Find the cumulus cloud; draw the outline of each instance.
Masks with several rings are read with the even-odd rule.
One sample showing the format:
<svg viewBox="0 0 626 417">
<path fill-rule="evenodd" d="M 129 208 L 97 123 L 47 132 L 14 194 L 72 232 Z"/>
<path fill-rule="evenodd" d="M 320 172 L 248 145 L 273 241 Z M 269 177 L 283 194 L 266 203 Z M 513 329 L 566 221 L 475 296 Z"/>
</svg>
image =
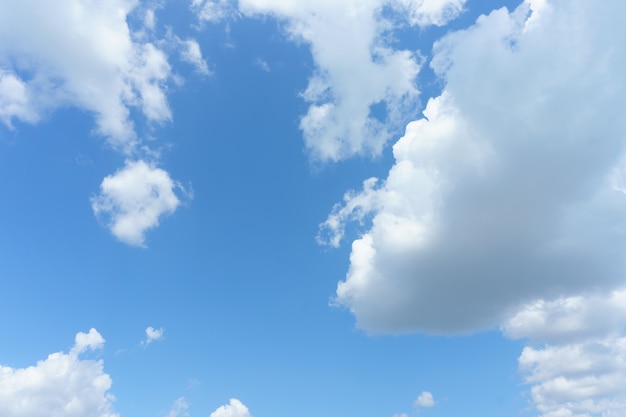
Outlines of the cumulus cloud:
<svg viewBox="0 0 626 417">
<path fill-rule="evenodd" d="M 417 407 L 426 407 L 424 408 L 432 407 L 435 405 L 435 401 L 433 396 L 431 392 L 426 391 L 422 391 L 417 398 L 413 404 Z"/>
<path fill-rule="evenodd" d="M 182 186 L 171 179 L 167 172 L 142 160 L 127 161 L 125 166 L 112 175 L 105 177 L 100 186 L 100 193 L 91 199 L 92 207 L 94 214 L 105 222 L 113 235 L 121 241 L 136 246 L 144 246 L 145 236 L 146 231 L 159 225 L 161 217 L 174 212 L 181 202 L 176 194 L 176 189 L 185 192 Z"/>
<path fill-rule="evenodd" d="M 141 343 L 145 346 L 146 346 L 155 341 L 157 341 L 163 339 L 164 335 L 164 331 L 165 331 L 163 327 L 156 329 L 151 326 L 148 326 L 145 331 L 146 337 L 146 339 Z"/>
<path fill-rule="evenodd" d="M 535 344 L 525 347 L 519 359 L 519 367 L 526 383 L 530 385 L 531 400 L 543 417 L 600 415 L 604 417 L 626 416 L 626 394 L 624 390 L 626 383 L 626 338 L 623 333 L 626 322 L 626 290 L 620 289 L 607 294 L 594 294 L 565 297 L 550 301 L 540 300 L 526 306 L 503 325 L 503 331 L 508 337 L 528 339 Z"/>
<path fill-rule="evenodd" d="M 436 43 L 431 66 L 445 83 L 444 93 L 428 102 L 422 119 L 409 123 L 403 136 L 393 147 L 395 163 L 385 180 L 367 180 L 363 192 L 347 194 L 346 201 L 336 207 L 322 227 L 321 239 L 335 245 L 345 234 L 345 225 L 353 220 L 367 225 L 361 236 L 353 241 L 347 278 L 338 284 L 336 302 L 352 311 L 359 327 L 371 332 L 424 331 L 434 333 L 468 332 L 497 326 L 531 302 L 576 296 L 590 290 L 610 291 L 624 284 L 626 237 L 626 199 L 623 175 L 626 94 L 623 68 L 626 57 L 626 30 L 619 17 L 626 12 L 626 3 L 617 0 L 594 4 L 580 0 L 527 1 L 514 10 L 500 9 L 480 18 L 472 28 L 452 33 Z"/>
<path fill-rule="evenodd" d="M 98 417 L 120 417 L 112 409 L 113 397 L 109 392 L 111 385 L 111 379 L 103 370 L 103 361 L 83 359 L 79 356 L 89 350 L 101 349 L 104 344 L 104 338 L 93 328 L 87 333 L 77 333 L 74 347 L 67 353 L 59 352 L 51 354 L 44 360 L 39 361 L 36 365 L 25 368 L 14 368 L 0 365 L 0 414 L 4 417 L 38 417 L 42 416 L 79 417 L 89 416 Z"/>
<path fill-rule="evenodd" d="M 228 404 L 221 406 L 211 413 L 209 417 L 252 417 L 248 409 L 242 402 L 237 399 L 233 398 Z"/>
<path fill-rule="evenodd" d="M 197 41 L 193 39 L 189 39 L 185 40 L 180 40 L 181 46 L 182 46 L 181 57 L 182 60 L 193 65 L 196 71 L 200 74 L 205 75 L 209 75 L 210 73 L 206 60 L 203 58 L 201 50 L 199 45 Z"/>
<path fill-rule="evenodd" d="M 85 2 L 78 0 L 64 0 L 52 3 L 40 0 L 28 0 L 17 2 L 2 0 L 0 6 L 0 89 L 11 92 L 0 101 L 0 120 L 10 127 L 13 119 L 34 123 L 43 115 L 59 107 L 71 105 L 94 113 L 97 133 L 107 137 L 111 145 L 126 152 L 133 151 L 139 141 L 129 115 L 132 108 L 138 109 L 149 122 L 160 123 L 171 120 L 171 112 L 165 96 L 165 84 L 171 76 L 171 70 L 165 54 L 154 43 L 135 40 L 126 20 L 138 3 L 134 0 L 117 0 L 102 2 Z M 15 74 L 7 76 L 7 71 Z"/>
<path fill-rule="evenodd" d="M 388 29 L 395 24 L 442 24 L 462 11 L 463 0 L 432 1 L 376 0 L 317 1 L 288 0 L 240 0 L 238 9 L 245 15 L 271 15 L 287 22 L 288 33 L 295 41 L 309 43 L 316 67 L 302 96 L 310 105 L 308 112 L 299 120 L 305 143 L 313 158 L 322 161 L 336 161 L 358 154 L 378 155 L 391 137 L 417 109 L 418 91 L 415 84 L 421 61 L 419 55 L 407 50 L 396 50 L 388 43 Z M 393 17 L 383 17 L 381 10 L 386 7 L 394 11 Z M 375 106 L 385 109 L 383 115 L 375 114 Z"/>
</svg>

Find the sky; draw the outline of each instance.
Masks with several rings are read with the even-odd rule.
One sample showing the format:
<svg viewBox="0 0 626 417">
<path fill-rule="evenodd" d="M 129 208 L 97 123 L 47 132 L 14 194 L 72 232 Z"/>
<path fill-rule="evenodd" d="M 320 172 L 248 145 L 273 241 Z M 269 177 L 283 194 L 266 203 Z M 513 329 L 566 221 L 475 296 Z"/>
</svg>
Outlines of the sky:
<svg viewBox="0 0 626 417">
<path fill-rule="evenodd" d="M 626 116 L 626 27 L 626 3 L 620 0 L 340 0 L 57 0 L 0 1 L 0 417 L 448 417 L 453 416 L 626 417 Z"/>
</svg>

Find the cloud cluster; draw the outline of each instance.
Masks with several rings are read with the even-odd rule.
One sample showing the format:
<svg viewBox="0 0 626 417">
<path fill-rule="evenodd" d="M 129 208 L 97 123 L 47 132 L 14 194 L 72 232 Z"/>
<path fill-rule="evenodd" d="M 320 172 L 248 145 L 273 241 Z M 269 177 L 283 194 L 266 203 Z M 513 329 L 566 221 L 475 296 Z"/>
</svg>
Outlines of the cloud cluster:
<svg viewBox="0 0 626 417">
<path fill-rule="evenodd" d="M 93 113 L 96 119 L 97 133 L 106 137 L 111 145 L 126 152 L 132 151 L 138 142 L 130 115 L 131 108 L 137 108 L 149 122 L 161 123 L 171 119 L 171 112 L 165 96 L 165 84 L 171 75 L 171 69 L 164 52 L 153 43 L 134 39 L 126 20 L 138 2 L 127 0 L 118 0 L 103 2 L 85 2 L 77 0 L 64 0 L 54 3 L 38 0 L 26 0 L 17 3 L 3 0 L 0 4 L 0 64 L 2 89 L 8 89 L 12 93 L 4 96 L 0 116 L 9 127 L 14 119 L 32 123 L 54 109 L 64 106 L 75 106 Z"/>
<path fill-rule="evenodd" d="M 300 124 L 306 146 L 315 160 L 335 161 L 359 154 L 377 155 L 405 120 L 416 112 L 418 93 L 415 82 L 420 66 L 420 57 L 411 51 L 393 49 L 386 36 L 392 24 L 443 24 L 461 12 L 464 0 L 431 1 L 383 0 L 310 1 L 292 0 L 240 0 L 238 9 L 245 15 L 271 15 L 287 22 L 288 33 L 295 41 L 309 43 L 316 68 L 302 97 L 310 104 L 307 114 L 302 117 Z M 383 17 L 382 8 L 393 10 L 393 17 Z M 375 114 L 374 107 L 384 108 L 383 114 Z"/>
<path fill-rule="evenodd" d="M 622 289 L 610 293 L 560 298 L 549 302 L 541 300 L 528 305 L 503 324 L 503 332 L 511 338 L 529 338 L 535 344 L 525 348 L 519 358 L 519 366 L 526 383 L 530 385 L 531 401 L 544 417 L 601 415 L 605 417 L 626 417 L 626 339 L 624 332 L 626 321 L 626 290 Z"/>
<path fill-rule="evenodd" d="M 221 406 L 211 413 L 209 417 L 252 417 L 247 407 L 239 400 L 235 398 L 231 398 L 228 404 Z"/>
<path fill-rule="evenodd" d="M 61 0 L 53 3 L 43 0 L 27 0 L 19 2 L 0 0 L 0 122 L 10 129 L 14 129 L 16 122 L 37 123 L 58 108 L 72 106 L 92 114 L 95 119 L 95 133 L 106 138 L 110 146 L 126 155 L 136 157 L 147 152 L 135 130 L 136 116 L 142 116 L 149 126 L 159 125 L 173 118 L 166 96 L 168 84 L 175 79 L 164 46 L 179 49 L 181 60 L 192 64 L 198 73 L 206 75 L 210 73 L 197 42 L 193 39 L 182 40 L 169 32 L 169 41 L 153 38 L 156 22 L 155 9 L 147 8 L 143 22 L 144 26 L 133 31 L 128 22 L 133 13 L 143 12 L 136 0 L 115 0 L 103 2 L 87 2 L 80 0 Z M 160 214 L 175 210 L 178 201 L 171 191 L 161 199 L 149 198 L 142 201 L 123 193 L 111 196 L 104 188 L 118 180 L 138 186 L 141 181 L 148 181 L 147 186 L 153 185 L 146 177 L 128 178 L 134 174 L 145 175 L 138 164 L 132 170 L 128 164 L 124 170 L 103 181 L 103 194 L 94 205 L 95 214 L 108 213 L 111 217 L 112 233 L 122 241 L 137 245 L 143 244 L 143 231 L 157 225 Z M 163 171 L 152 168 L 152 178 L 167 187 L 170 177 L 157 179 L 158 175 L 167 176 Z"/>
<path fill-rule="evenodd" d="M 146 231 L 159 225 L 160 218 L 165 215 L 173 213 L 181 202 L 175 192 L 176 188 L 184 191 L 182 186 L 172 180 L 167 172 L 142 160 L 136 161 L 127 161 L 125 166 L 113 174 L 104 178 L 100 187 L 100 193 L 91 199 L 92 207 L 95 214 L 107 224 L 114 236 L 123 242 L 137 246 L 144 246 Z"/>
<path fill-rule="evenodd" d="M 604 2 L 600 8 L 583 1 L 558 1 L 548 2 L 525 2 L 512 12 L 502 9 L 482 17 L 469 29 L 452 33 L 435 44 L 432 67 L 445 82 L 444 94 L 428 101 L 423 118 L 409 124 L 403 137 L 393 147 L 395 163 L 385 180 L 366 180 L 363 192 L 347 194 L 346 201 L 336 207 L 322 227 L 322 238 L 336 245 L 344 234 L 346 222 L 371 219 L 371 227 L 353 242 L 348 275 L 338 286 L 336 302 L 354 312 L 359 327 L 372 332 L 425 331 L 435 333 L 467 332 L 496 326 L 529 301 L 575 295 L 591 289 L 611 289 L 624 283 L 626 239 L 626 197 L 622 180 L 626 95 L 623 67 L 626 60 L 626 30 L 617 16 L 626 11 L 626 4 L 619 1 Z"/>
<path fill-rule="evenodd" d="M 77 417 L 91 416 L 96 417 L 120 417 L 112 411 L 113 396 L 108 392 L 111 386 L 111 379 L 103 370 L 103 364 L 101 360 L 80 359 L 80 355 L 89 350 L 101 349 L 105 341 L 94 328 L 87 333 L 77 333 L 74 347 L 68 353 L 58 352 L 49 355 L 47 359 L 40 361 L 34 366 L 16 369 L 0 365 L 0 414 L 4 417 L 39 417 L 44 416 Z"/>
</svg>

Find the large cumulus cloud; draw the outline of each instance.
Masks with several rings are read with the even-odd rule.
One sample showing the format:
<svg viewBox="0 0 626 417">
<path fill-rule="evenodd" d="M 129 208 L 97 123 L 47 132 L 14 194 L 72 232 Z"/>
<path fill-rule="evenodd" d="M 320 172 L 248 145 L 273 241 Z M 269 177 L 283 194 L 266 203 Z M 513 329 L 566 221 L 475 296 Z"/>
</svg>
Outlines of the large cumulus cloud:
<svg viewBox="0 0 626 417">
<path fill-rule="evenodd" d="M 351 264 L 345 281 L 338 283 L 336 302 L 352 310 L 360 327 L 372 332 L 423 331 L 437 333 L 466 332 L 493 327 L 528 302 L 591 291 L 607 291 L 626 283 L 623 252 L 626 247 L 626 199 L 621 178 L 626 122 L 622 112 L 626 105 L 624 66 L 626 56 L 625 31 L 621 19 L 626 7 L 621 1 L 594 3 L 556 0 L 552 2 L 526 2 L 513 11 L 502 9 L 480 18 L 472 28 L 451 34 L 435 44 L 432 67 L 445 82 L 444 94 L 429 101 L 422 119 L 408 124 L 405 135 L 393 146 L 395 163 L 385 180 L 367 180 L 363 192 L 349 194 L 322 226 L 322 238 L 336 245 L 344 234 L 346 222 L 370 217 L 373 225 L 352 243 Z"/>
</svg>

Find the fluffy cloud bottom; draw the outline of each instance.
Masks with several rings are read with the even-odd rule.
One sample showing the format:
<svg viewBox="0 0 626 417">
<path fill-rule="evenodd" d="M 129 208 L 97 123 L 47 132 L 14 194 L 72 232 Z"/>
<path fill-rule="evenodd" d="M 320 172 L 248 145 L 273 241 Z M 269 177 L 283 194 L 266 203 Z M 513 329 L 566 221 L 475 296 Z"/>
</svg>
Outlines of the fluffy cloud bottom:
<svg viewBox="0 0 626 417">
<path fill-rule="evenodd" d="M 111 386 L 111 379 L 103 370 L 103 361 L 82 359 L 79 356 L 86 351 L 100 349 L 105 341 L 94 328 L 87 333 L 77 333 L 74 347 L 67 353 L 59 352 L 49 355 L 47 359 L 38 362 L 35 366 L 19 369 L 4 366 L 0 366 L 0 415 L 4 417 L 36 417 L 47 416 L 80 417 L 88 416 L 99 417 L 120 417 L 112 411 L 113 396 L 108 393 Z"/>
<path fill-rule="evenodd" d="M 97 217 L 104 219 L 112 234 L 120 240 L 131 245 L 144 246 L 145 236 L 146 231 L 159 225 L 159 219 L 164 215 L 173 213 L 181 203 L 174 190 L 178 189 L 184 192 L 184 188 L 172 180 L 167 172 L 161 169 L 157 168 L 142 160 L 136 161 L 127 161 L 125 167 L 119 170 L 115 174 L 105 177 L 100 186 L 100 194 L 92 198 L 91 202 L 94 213 Z"/>
</svg>

